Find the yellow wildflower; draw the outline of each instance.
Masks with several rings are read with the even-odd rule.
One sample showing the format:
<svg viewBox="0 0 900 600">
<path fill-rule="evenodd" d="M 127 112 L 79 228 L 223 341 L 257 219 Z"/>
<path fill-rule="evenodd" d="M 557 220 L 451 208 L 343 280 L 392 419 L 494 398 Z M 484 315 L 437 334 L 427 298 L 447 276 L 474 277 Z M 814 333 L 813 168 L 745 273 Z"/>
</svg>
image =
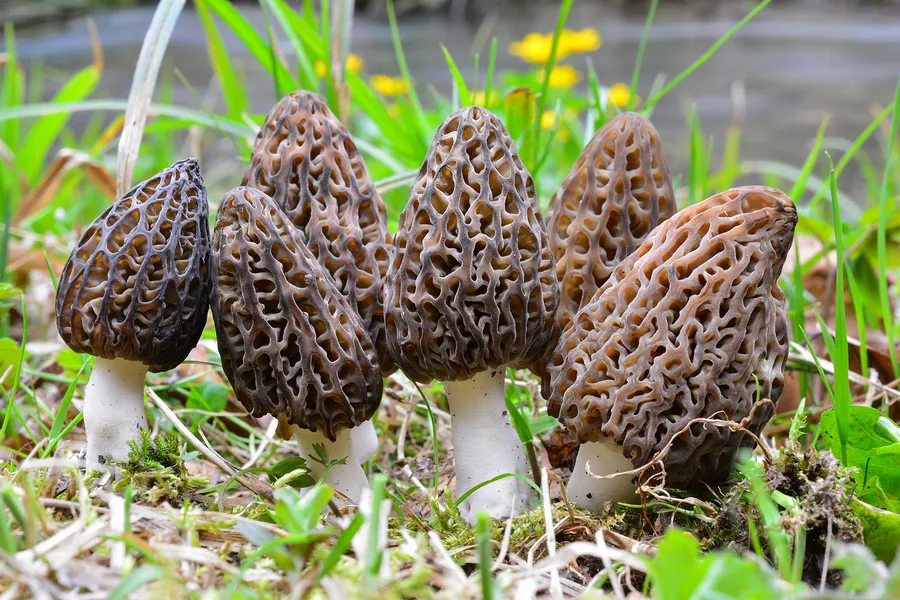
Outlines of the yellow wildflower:
<svg viewBox="0 0 900 600">
<path fill-rule="evenodd" d="M 613 105 L 621 107 L 627 107 L 629 104 L 632 98 L 631 90 L 629 85 L 624 83 L 618 83 L 609 88 L 608 93 L 608 105 Z M 636 103 L 640 101 L 640 97 L 635 97 Z"/>
<path fill-rule="evenodd" d="M 570 88 L 582 80 L 582 74 L 569 65 L 560 65 L 554 67 L 550 73 L 549 82 L 550 87 L 556 89 L 566 89 Z M 543 79 L 543 72 L 541 72 L 540 79 Z"/>
<path fill-rule="evenodd" d="M 565 48 L 568 54 L 575 53 L 583 53 L 595 51 L 601 47 L 602 41 L 597 31 L 591 28 L 587 28 L 579 31 L 564 30 L 561 35 L 559 44 L 560 48 Z"/>
<path fill-rule="evenodd" d="M 372 76 L 370 82 L 373 89 L 377 92 L 385 96 L 397 96 L 406 94 L 408 91 L 408 86 L 405 80 L 400 77 L 391 77 L 386 75 L 378 74 Z"/>
<path fill-rule="evenodd" d="M 511 43 L 509 50 L 511 54 L 518 56 L 527 62 L 534 64 L 541 64 L 546 63 L 549 58 L 552 47 L 552 34 L 529 33 L 520 41 Z M 568 54 L 560 47 L 557 52 L 557 61 L 565 58 Z"/>
<path fill-rule="evenodd" d="M 557 127 L 556 136 L 556 140 L 562 142 L 568 141 L 570 138 L 570 133 L 567 128 L 563 125 L 561 116 L 558 126 L 556 123 L 556 114 L 554 110 L 545 110 L 541 116 L 541 128 L 544 130 L 552 130 L 555 124 Z"/>
<path fill-rule="evenodd" d="M 345 62 L 345 71 L 353 73 L 357 73 L 362 70 L 364 65 L 362 60 L 359 56 L 349 52 Z M 320 60 L 315 62 L 315 74 L 320 78 L 325 76 L 327 71 L 326 64 Z"/>
<path fill-rule="evenodd" d="M 544 34 L 533 32 L 526 35 L 521 41 L 513 42 L 509 48 L 510 53 L 521 58 L 527 62 L 534 64 L 542 64 L 548 61 L 552 47 L 553 33 Z M 601 47 L 602 41 L 597 31 L 593 29 L 584 29 L 580 31 L 565 30 L 561 33 L 557 49 L 556 59 L 561 60 L 574 53 L 591 52 Z"/>
</svg>

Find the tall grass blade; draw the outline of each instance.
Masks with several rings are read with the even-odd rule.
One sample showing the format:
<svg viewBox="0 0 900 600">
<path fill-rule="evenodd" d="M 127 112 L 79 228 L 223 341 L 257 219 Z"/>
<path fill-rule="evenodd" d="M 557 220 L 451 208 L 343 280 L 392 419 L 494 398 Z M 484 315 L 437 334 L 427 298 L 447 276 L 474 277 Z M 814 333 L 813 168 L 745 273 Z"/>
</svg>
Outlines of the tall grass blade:
<svg viewBox="0 0 900 600">
<path fill-rule="evenodd" d="M 392 38 L 397 61 L 401 74 L 407 85 L 407 97 L 413 109 L 419 128 L 422 139 L 427 141 L 430 136 L 427 117 L 420 101 L 407 65 L 405 54 L 403 48 L 396 17 L 393 0 L 388 0 L 387 8 L 391 31 Z"/>
<path fill-rule="evenodd" d="M 887 145 L 883 178 L 879 200 L 879 212 L 877 230 L 877 247 L 878 283 L 885 333 L 887 337 L 890 358 L 895 378 L 900 378 L 900 367 L 898 363 L 893 318 L 888 290 L 887 255 L 886 237 L 888 214 L 888 192 L 893 154 L 892 152 L 900 123 L 900 80 L 898 80 L 892 111 L 893 113 L 889 138 Z"/>
<path fill-rule="evenodd" d="M 545 109 L 550 87 L 550 76 L 555 64 L 558 51 L 559 42 L 572 5 L 575 0 L 563 0 L 559 10 L 557 21 L 552 40 L 551 49 L 544 68 L 541 91 L 537 101 L 537 110 L 534 117 L 534 134 L 531 166 L 533 174 L 538 175 L 533 168 L 538 162 L 541 133 L 541 119 Z"/>
<path fill-rule="evenodd" d="M 212 68 L 220 84 L 229 116 L 237 119 L 249 107 L 248 97 L 243 82 L 239 79 L 211 13 L 206 0 L 195 0 L 194 4 L 204 30 L 207 42 L 207 49 Z"/>
<path fill-rule="evenodd" d="M 484 91 L 484 98 L 485 108 L 490 108 L 490 102 L 493 89 L 493 81 L 496 61 L 497 41 L 495 37 L 492 40 L 487 69 Z"/>
<path fill-rule="evenodd" d="M 469 106 L 472 104 L 470 91 L 452 56 L 445 46 L 441 45 L 448 67 L 459 94 L 459 99 L 461 106 Z"/>
<path fill-rule="evenodd" d="M 162 0 L 157 7 L 142 46 L 136 68 L 125 114 L 125 121 L 118 149 L 118 159 L 116 177 L 117 195 L 121 196 L 130 188 L 145 126 L 159 70 L 168 43 L 178 18 L 185 4 L 185 0 Z"/>
<path fill-rule="evenodd" d="M 713 55 L 732 37 L 767 6 L 770 4 L 772 0 L 764 0 L 757 5 L 743 18 L 714 44 L 699 58 L 687 68 L 676 76 L 658 92 L 646 101 L 642 110 L 647 110 L 655 105 L 682 81 L 701 66 Z"/>
<path fill-rule="evenodd" d="M 836 252 L 835 303 L 835 354 L 832 358 L 835 370 L 834 377 L 834 405 L 841 447 L 841 459 L 843 464 L 847 465 L 847 441 L 849 437 L 849 408 L 852 402 L 849 384 L 849 369 L 848 346 L 845 307 L 843 232 L 834 165 L 829 155 L 830 169 L 830 184 Z"/>
<path fill-rule="evenodd" d="M 653 19 L 660 0 L 652 0 L 646 19 L 635 62 L 630 87 L 630 97 L 627 109 L 629 111 L 633 111 L 637 100 L 637 95 L 639 80 L 643 58 L 652 27 Z"/>
</svg>

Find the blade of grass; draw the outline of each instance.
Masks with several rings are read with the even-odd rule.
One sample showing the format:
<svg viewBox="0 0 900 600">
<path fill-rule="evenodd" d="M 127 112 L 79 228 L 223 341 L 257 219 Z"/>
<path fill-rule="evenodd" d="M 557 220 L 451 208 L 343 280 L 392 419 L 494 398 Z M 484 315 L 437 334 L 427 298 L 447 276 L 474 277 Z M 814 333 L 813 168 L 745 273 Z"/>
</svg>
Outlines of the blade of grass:
<svg viewBox="0 0 900 600">
<path fill-rule="evenodd" d="M 401 74 L 407 85 L 407 97 L 413 109 L 422 139 L 426 141 L 430 138 L 429 128 L 426 115 L 421 104 L 408 68 L 397 23 L 393 0 L 388 0 L 387 5 L 387 9 L 390 25 L 392 38 L 397 61 Z"/>
<path fill-rule="evenodd" d="M 544 68 L 541 90 L 538 100 L 537 110 L 534 119 L 534 137 L 531 163 L 532 167 L 538 163 L 541 132 L 541 120 L 545 107 L 550 87 L 550 75 L 555 65 L 560 38 L 574 0 L 563 0 L 559 10 L 557 21 L 552 40 L 550 53 Z"/>
<path fill-rule="evenodd" d="M 889 354 L 895 378 L 900 377 L 900 367 L 898 363 L 890 298 L 888 292 L 887 254 L 886 237 L 888 214 L 888 190 L 895 137 L 900 126 L 900 80 L 898 80 L 892 109 L 893 113 L 889 139 L 887 145 L 885 160 L 884 172 L 879 200 L 879 215 L 877 229 L 877 245 L 878 285 L 885 331 L 888 341 Z"/>
<path fill-rule="evenodd" d="M 125 114 L 125 121 L 118 148 L 118 157 L 116 177 L 117 185 L 117 195 L 121 196 L 130 188 L 134 170 L 137 162 L 141 141 L 157 78 L 166 48 L 179 16 L 185 4 L 185 0 L 161 0 L 156 9 L 143 43 L 134 74 L 132 86 Z"/>
<path fill-rule="evenodd" d="M 241 41 L 254 57 L 259 64 L 267 71 L 274 80 L 280 81 L 282 85 L 295 89 L 297 85 L 296 80 L 283 64 L 277 61 L 272 62 L 272 50 L 270 46 L 265 40 L 237 9 L 227 0 L 205 0 L 209 7 Z"/>
<path fill-rule="evenodd" d="M 856 320 L 858 333 L 857 333 L 860 349 L 860 366 L 861 374 L 868 379 L 868 356 L 866 326 L 866 312 L 862 294 L 853 272 L 853 268 L 846 268 L 845 271 L 850 292 Z"/>
<path fill-rule="evenodd" d="M 452 56 L 445 46 L 441 45 L 446 61 L 452 77 L 457 89 L 461 106 L 469 106 L 472 104 L 470 91 Z"/>
<path fill-rule="evenodd" d="M 195 0 L 194 4 L 206 36 L 207 50 L 212 68 L 220 84 L 229 116 L 237 119 L 248 108 L 249 102 L 244 84 L 238 77 L 215 22 L 211 14 L 206 0 Z"/>
<path fill-rule="evenodd" d="M 493 38 L 490 52 L 485 84 L 484 94 L 485 98 L 485 108 L 489 108 L 490 104 L 491 94 L 493 90 L 493 81 L 496 59 L 497 42 L 496 38 Z"/>
<path fill-rule="evenodd" d="M 648 99 L 643 106 L 643 111 L 651 108 L 663 98 L 682 81 L 701 66 L 713 55 L 732 37 L 767 6 L 771 3 L 772 0 L 764 0 L 757 5 L 742 19 L 724 35 L 709 48 L 705 53 L 687 68 L 676 76 L 658 92 Z"/>
<path fill-rule="evenodd" d="M 627 109 L 629 111 L 633 111 L 637 100 L 637 91 L 640 73 L 644 54 L 651 30 L 653 21 L 659 0 L 652 0 L 646 19 L 636 58 L 631 81 L 630 90 L 630 97 Z"/>
<path fill-rule="evenodd" d="M 478 554 L 478 567 L 483 600 L 494 600 L 496 597 L 496 592 L 491 570 L 492 564 L 492 543 L 491 536 L 490 517 L 484 512 L 477 513 L 476 532 L 476 542 Z"/>
<path fill-rule="evenodd" d="M 829 155 L 831 198 L 836 250 L 835 305 L 835 355 L 833 361 L 835 369 L 834 378 L 834 405 L 841 446 L 841 462 L 847 466 L 847 452 L 846 447 L 849 436 L 849 408 L 852 402 L 849 384 L 849 367 L 847 334 L 845 308 L 844 273 L 843 230 L 842 226 L 834 165 Z"/>
<path fill-rule="evenodd" d="M 373 476 L 372 502 L 368 533 L 369 537 L 365 565 L 365 574 L 366 586 L 369 591 L 373 591 L 378 588 L 380 570 L 382 565 L 383 551 L 381 544 L 381 505 L 386 496 L 386 484 L 387 478 L 380 473 Z"/>
</svg>

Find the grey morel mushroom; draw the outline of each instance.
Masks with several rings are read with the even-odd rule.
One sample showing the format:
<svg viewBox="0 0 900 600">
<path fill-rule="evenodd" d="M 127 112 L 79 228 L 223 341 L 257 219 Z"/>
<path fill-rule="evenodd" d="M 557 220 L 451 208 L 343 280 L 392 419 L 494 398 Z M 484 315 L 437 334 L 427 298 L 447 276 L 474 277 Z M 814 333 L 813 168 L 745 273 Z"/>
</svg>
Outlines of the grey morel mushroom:
<svg viewBox="0 0 900 600">
<path fill-rule="evenodd" d="M 241 403 L 255 416 L 274 415 L 297 437 L 303 455 L 312 456 L 312 443 L 324 443 L 331 459 L 347 458 L 346 464 L 333 466 L 325 480 L 355 503 L 367 482 L 349 431 L 370 419 L 380 403 L 383 384 L 375 351 L 361 319 L 338 291 L 278 204 L 259 190 L 239 186 L 225 195 L 220 206 L 213 236 L 215 287 L 212 306 L 223 369 Z M 322 476 L 323 466 L 310 459 L 307 463 L 315 476 Z"/>
<path fill-rule="evenodd" d="M 444 381 L 452 417 L 457 497 L 478 484 L 503 473 L 526 473 L 526 462 L 522 446 L 510 422 L 504 398 L 505 368 L 526 368 L 543 354 L 552 337 L 559 291 L 544 224 L 537 205 L 532 178 L 521 161 L 507 130 L 496 116 L 481 107 L 468 107 L 454 113 L 441 125 L 417 177 L 400 220 L 387 280 L 385 309 L 388 345 L 398 365 L 419 382 Z M 460 506 L 461 514 L 471 522 L 480 509 L 496 517 L 509 515 L 514 496 L 521 507 L 528 502 L 529 487 L 516 478 L 506 478 L 478 490 Z"/>
<path fill-rule="evenodd" d="M 140 429 L 148 427 L 143 405 L 143 386 L 146 373 L 166 371 L 179 365 L 196 345 L 206 322 L 210 290 L 210 252 L 207 197 L 196 159 L 184 159 L 131 189 L 90 224 L 71 254 L 60 277 L 56 300 L 57 327 L 64 342 L 76 352 L 94 355 L 96 359 L 84 397 L 84 418 L 87 435 L 87 468 L 99 469 L 109 460 L 122 461 L 128 458 L 127 441 L 138 438 Z"/>
</svg>

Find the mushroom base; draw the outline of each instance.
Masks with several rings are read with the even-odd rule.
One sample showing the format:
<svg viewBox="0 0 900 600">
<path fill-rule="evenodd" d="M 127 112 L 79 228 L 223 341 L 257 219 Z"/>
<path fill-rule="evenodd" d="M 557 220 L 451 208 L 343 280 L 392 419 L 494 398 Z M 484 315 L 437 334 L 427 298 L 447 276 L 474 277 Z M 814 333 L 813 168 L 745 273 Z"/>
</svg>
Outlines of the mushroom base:
<svg viewBox="0 0 900 600">
<path fill-rule="evenodd" d="M 328 472 L 324 482 L 346 497 L 353 504 L 358 504 L 363 490 L 369 487 L 366 475 L 361 465 L 368 457 L 360 456 L 360 451 L 371 449 L 371 445 L 365 442 L 368 436 L 362 432 L 352 433 L 360 427 L 349 430 L 345 429 L 337 432 L 336 441 L 332 442 L 321 432 L 314 432 L 292 425 L 292 432 L 298 443 L 300 455 L 306 459 L 311 475 L 320 480 L 325 472 L 325 466 L 315 460 L 316 454 L 313 448 L 314 443 L 324 445 L 330 461 L 346 458 L 345 464 L 336 464 Z"/>
<path fill-rule="evenodd" d="M 139 439 L 141 428 L 148 429 L 148 423 L 144 407 L 144 381 L 149 366 L 135 361 L 96 358 L 91 375 L 84 392 L 84 421 L 87 438 L 86 465 L 87 470 L 107 470 L 110 462 L 127 460 L 129 449 L 127 441 Z"/>
<path fill-rule="evenodd" d="M 623 475 L 606 479 L 596 479 L 587 474 L 588 466 L 594 475 L 609 475 L 634 470 L 632 462 L 622 454 L 622 448 L 609 439 L 599 442 L 588 442 L 580 446 L 571 477 L 566 488 L 566 493 L 568 501 L 592 512 L 601 512 L 606 504 L 632 500 L 636 498 L 636 491 L 632 475 Z"/>
<path fill-rule="evenodd" d="M 351 439 L 356 456 L 360 464 L 364 464 L 370 460 L 375 454 L 378 449 L 378 436 L 372 421 L 368 420 L 350 430 Z"/>
<path fill-rule="evenodd" d="M 444 382 L 444 387 L 449 402 L 456 471 L 455 497 L 458 498 L 477 485 L 503 474 L 510 473 L 528 476 L 528 464 L 524 449 L 516 431 L 511 423 L 505 401 L 505 369 L 479 373 L 469 381 Z M 527 483 L 516 477 L 506 477 L 478 489 L 459 504 L 459 513 L 468 523 L 474 523 L 478 512 L 484 511 L 493 518 L 506 518 L 531 505 L 531 488 Z"/>
</svg>

